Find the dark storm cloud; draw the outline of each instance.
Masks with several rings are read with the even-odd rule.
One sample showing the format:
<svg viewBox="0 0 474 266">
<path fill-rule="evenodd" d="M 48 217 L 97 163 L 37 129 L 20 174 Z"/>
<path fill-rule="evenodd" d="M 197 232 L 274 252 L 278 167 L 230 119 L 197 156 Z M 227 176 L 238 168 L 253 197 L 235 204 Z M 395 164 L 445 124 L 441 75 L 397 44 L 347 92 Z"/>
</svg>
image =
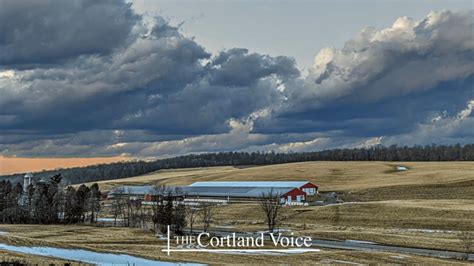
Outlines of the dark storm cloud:
<svg viewBox="0 0 474 266">
<path fill-rule="evenodd" d="M 188 83 L 195 81 L 203 70 L 200 60 L 209 57 L 202 47 L 177 33 L 170 37 L 169 31 L 155 30 L 163 22 L 159 20 L 148 28 L 136 24 L 142 34 L 127 46 L 118 50 L 107 56 L 85 55 L 63 64 L 27 70 L 17 70 L 13 78 L 6 79 L 0 85 L 4 97 L 0 99 L 3 112 L 11 117 L 6 127 L 14 126 L 21 129 L 58 131 L 77 131 L 101 128 L 110 128 L 114 121 L 128 115 L 132 116 L 143 108 L 147 108 L 153 104 L 153 99 L 159 98 L 163 94 L 176 93 Z"/>
<path fill-rule="evenodd" d="M 163 134 L 179 134 L 183 135 L 224 132 L 228 127 L 227 120 L 231 118 L 242 118 L 261 108 L 265 108 L 268 104 L 280 100 L 277 85 L 292 76 L 297 75 L 298 71 L 293 60 L 285 57 L 272 57 L 249 53 L 245 49 L 223 51 L 214 58 L 194 41 L 181 35 L 176 28 L 169 25 L 162 18 L 157 17 L 147 26 L 143 21 L 136 25 L 137 37 L 125 47 L 117 50 L 109 55 L 95 55 L 83 56 L 62 64 L 29 70 L 16 71 L 15 77 L 7 80 L 0 87 L 5 92 L 5 96 L 0 102 L 8 112 L 8 121 L 0 123 L 0 127 L 7 129 L 13 127 L 24 130 L 41 130 L 50 134 L 75 132 L 87 130 L 106 129 L 150 130 Z"/>
<path fill-rule="evenodd" d="M 293 78 L 298 76 L 299 72 L 295 65 L 294 59 L 282 56 L 276 57 L 265 56 L 255 53 L 249 54 L 247 49 L 234 48 L 227 51 L 222 52 L 212 61 L 215 69 L 211 74 L 211 83 L 216 85 L 231 86 L 248 86 L 262 78 L 274 74 L 284 79 Z"/>
<path fill-rule="evenodd" d="M 273 58 L 256 54 L 251 54 L 245 49 L 234 49 L 222 52 L 214 58 L 209 58 L 209 62 L 205 65 L 195 80 L 176 90 L 149 96 L 140 100 L 145 105 L 139 111 L 126 115 L 116 122 L 115 126 L 144 128 L 169 133 L 192 134 L 204 134 L 221 133 L 228 130 L 227 120 L 231 118 L 243 118 L 258 110 L 265 108 L 270 104 L 280 102 L 282 94 L 277 90 L 279 79 L 286 79 L 291 75 L 295 75 L 298 71 L 293 60 L 281 57 Z M 159 123 L 149 123 L 158 119 Z"/>
<path fill-rule="evenodd" d="M 137 16 L 133 14 L 128 4 L 118 0 L 103 0 L 99 1 L 91 0 L 80 1 L 44 0 L 3 0 L 0 4 L 0 65 L 46 64 L 85 54 L 107 54 L 125 43 L 129 37 L 131 31 L 137 20 Z"/>
<path fill-rule="evenodd" d="M 361 137 L 395 135 L 409 132 L 415 129 L 419 123 L 429 120 L 443 112 L 454 116 L 465 107 L 469 99 L 474 99 L 474 74 L 465 79 L 444 82 L 426 91 L 421 91 L 398 97 L 390 97 L 374 102 L 367 102 L 363 100 L 355 100 L 349 97 L 335 100 L 329 105 L 319 108 L 314 107 L 309 102 L 307 109 L 299 108 L 300 111 L 285 112 L 275 115 L 268 119 L 262 119 L 256 123 L 256 131 L 262 133 L 280 133 L 295 132 L 304 133 L 316 131 L 320 132 L 337 130 L 345 131 L 348 136 L 356 136 Z M 288 128 L 288 123 L 292 125 L 291 129 Z"/>
<path fill-rule="evenodd" d="M 196 152 L 238 150 L 306 151 L 336 147 L 363 147 L 380 144 L 473 142 L 474 137 L 471 131 L 474 93 L 474 43 L 472 38 L 473 13 L 432 12 L 421 21 L 399 18 L 392 27 L 378 31 L 367 29 L 346 43 L 342 49 L 325 48 L 316 57 L 314 66 L 307 75 L 302 75 L 293 59 L 283 56 L 274 57 L 250 52 L 246 49 L 234 48 L 212 55 L 192 39 L 182 35 L 179 30 L 160 17 L 137 16 L 128 4 L 121 1 L 35 1 L 36 9 L 27 8 L 26 2 L 4 1 L 0 10 L 0 21 L 16 26 L 9 28 L 0 24 L 0 155 L 37 156 L 94 156 L 98 155 L 167 156 Z"/>
</svg>

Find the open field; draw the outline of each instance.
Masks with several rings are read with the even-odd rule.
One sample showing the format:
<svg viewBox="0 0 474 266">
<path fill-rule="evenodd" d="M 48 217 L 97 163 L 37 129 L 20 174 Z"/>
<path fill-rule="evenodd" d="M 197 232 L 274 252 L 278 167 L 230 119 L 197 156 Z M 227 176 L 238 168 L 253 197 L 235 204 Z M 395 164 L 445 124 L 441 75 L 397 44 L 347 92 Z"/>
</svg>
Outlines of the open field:
<svg viewBox="0 0 474 266">
<path fill-rule="evenodd" d="M 98 182 L 102 191 L 121 185 L 157 184 L 186 185 L 196 181 L 217 180 L 221 181 L 242 180 L 309 180 L 319 185 L 321 191 L 336 191 L 347 203 L 324 206 L 282 207 L 280 228 L 290 230 L 298 235 L 309 235 L 314 238 L 370 241 L 384 244 L 458 251 L 464 251 L 458 236 L 461 231 L 474 231 L 474 163 L 463 162 L 410 163 L 364 162 L 309 162 L 244 168 L 224 167 L 166 170 L 136 177 Z M 20 245 L 40 244 L 49 246 L 74 247 L 107 252 L 119 252 L 152 259 L 196 262 L 216 264 L 223 263 L 324 263 L 386 263 L 409 264 L 456 264 L 462 261 L 434 259 L 418 256 L 373 252 L 348 251 L 324 249 L 320 252 L 284 256 L 190 253 L 167 256 L 160 251 L 164 246 L 164 241 L 158 239 L 151 231 L 139 229 L 113 228 L 104 228 L 85 226 L 2 225 L 0 231 L 8 231 L 8 235 L 0 236 L 0 241 Z M 233 204 L 214 208 L 215 218 L 211 228 L 225 228 L 229 230 L 256 231 L 265 229 L 264 217 L 257 204 Z M 395 171 L 397 165 L 408 166 L 408 171 Z M 101 216 L 108 216 L 105 208 Z M 196 227 L 202 226 L 198 221 Z"/>
<path fill-rule="evenodd" d="M 151 174 L 130 178 L 99 182 L 102 189 L 109 189 L 115 186 L 129 184 L 153 184 L 186 185 L 196 181 L 267 180 L 309 180 L 319 185 L 321 191 L 337 191 L 345 201 L 351 202 L 347 204 L 318 207 L 283 207 L 281 226 L 303 235 L 310 235 L 316 238 L 339 239 L 355 239 L 395 245 L 464 251 L 457 236 L 463 230 L 472 231 L 474 227 L 474 163 L 466 162 L 441 162 L 437 163 L 411 162 L 396 163 L 380 162 L 308 162 L 243 168 L 225 167 L 167 170 L 159 171 Z M 240 230 L 261 230 L 265 228 L 263 216 L 256 205 L 241 205 L 224 206 L 217 209 L 216 226 L 230 227 Z M 408 167 L 408 171 L 396 171 L 397 164 Z M 336 209 L 339 209 L 339 218 L 335 221 Z"/>
<path fill-rule="evenodd" d="M 314 238 L 343 240 L 348 239 L 370 241 L 384 244 L 458 251 L 465 251 L 460 243 L 458 235 L 460 231 L 472 230 L 474 226 L 474 201 L 466 201 L 449 210 L 432 208 L 436 201 L 428 200 L 407 207 L 404 201 L 393 201 L 354 203 L 328 206 L 293 207 L 283 207 L 281 214 L 281 228 L 291 230 L 299 235 L 309 235 Z M 244 231 L 261 230 L 265 228 L 263 213 L 254 205 L 229 205 L 216 210 L 216 221 L 222 221 L 222 226 L 235 228 Z M 340 210 L 336 219 L 336 208 Z M 240 215 L 245 212 L 245 216 Z"/>
<path fill-rule="evenodd" d="M 251 181 L 272 180 L 308 180 L 319 185 L 321 191 L 338 191 L 346 201 L 404 200 L 413 199 L 469 199 L 474 200 L 474 163 L 470 162 L 403 162 L 399 163 L 387 162 L 306 162 L 242 168 L 228 167 L 200 168 L 169 170 L 163 170 L 142 176 L 98 182 L 102 190 L 108 190 L 112 187 L 122 185 L 152 184 L 187 185 L 197 181 L 218 181 L 247 180 Z M 404 171 L 395 171 L 397 165 L 407 166 L 410 170 Z"/>
<path fill-rule="evenodd" d="M 149 230 L 137 229 L 83 226 L 51 226 L 29 225 L 0 225 L 0 230 L 8 232 L 8 236 L 0 236 L 0 242 L 21 245 L 45 245 L 59 247 L 88 249 L 101 252 L 122 253 L 151 259 L 171 261 L 186 261 L 213 264 L 229 263 L 234 264 L 296 264 L 312 264 L 319 263 L 323 264 L 370 263 L 375 261 L 380 263 L 415 264 L 429 264 L 434 265 L 449 264 L 463 264 L 462 261 L 457 261 L 427 258 L 419 256 L 380 252 L 376 253 L 323 249 L 319 252 L 306 253 L 293 255 L 280 255 L 276 256 L 266 255 L 222 254 L 196 253 L 172 253 L 170 257 L 161 251 L 165 246 L 165 241 L 157 239 Z M 47 259 L 35 256 L 34 261 L 48 261 Z M 9 260 L 8 253 L 0 253 Z M 10 256 L 20 256 L 12 254 Z"/>
<path fill-rule="evenodd" d="M 72 261 L 62 260 L 53 258 L 37 256 L 28 255 L 12 252 L 0 250 L 0 262 L 9 263 L 5 265 L 63 265 L 67 263 L 72 266 L 79 266 L 77 265 L 85 266 L 89 264 L 84 263 L 80 263 Z"/>
</svg>

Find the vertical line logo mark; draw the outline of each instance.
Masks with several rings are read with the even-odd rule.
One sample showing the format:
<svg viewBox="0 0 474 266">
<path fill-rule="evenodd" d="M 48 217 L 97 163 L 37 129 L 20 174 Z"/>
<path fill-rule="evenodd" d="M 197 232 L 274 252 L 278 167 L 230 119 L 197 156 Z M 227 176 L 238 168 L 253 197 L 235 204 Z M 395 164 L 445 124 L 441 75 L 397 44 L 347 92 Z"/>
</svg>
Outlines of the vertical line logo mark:
<svg viewBox="0 0 474 266">
<path fill-rule="evenodd" d="M 170 227 L 168 224 L 167 229 L 167 248 L 166 252 L 167 250 L 167 254 L 169 257 L 170 253 Z"/>
</svg>

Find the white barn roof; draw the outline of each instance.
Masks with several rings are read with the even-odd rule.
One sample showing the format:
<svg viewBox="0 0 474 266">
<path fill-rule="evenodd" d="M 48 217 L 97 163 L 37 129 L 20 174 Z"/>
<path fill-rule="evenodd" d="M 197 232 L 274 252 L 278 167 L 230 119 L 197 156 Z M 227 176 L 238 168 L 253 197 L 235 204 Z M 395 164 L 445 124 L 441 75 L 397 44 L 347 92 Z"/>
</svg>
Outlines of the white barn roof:
<svg viewBox="0 0 474 266">
<path fill-rule="evenodd" d="M 191 187 L 247 187 L 262 188 L 264 187 L 269 188 L 273 187 L 274 188 L 299 188 L 310 182 L 308 181 L 211 181 L 209 182 L 196 182 L 188 186 Z"/>
<path fill-rule="evenodd" d="M 270 192 L 274 195 L 280 196 L 296 188 L 290 187 L 283 188 L 281 187 L 277 188 L 261 187 L 209 187 L 197 186 L 195 187 L 186 187 L 181 189 L 183 193 L 189 196 L 199 196 L 222 197 L 233 197 L 252 198 L 256 198 L 268 195 Z"/>
<path fill-rule="evenodd" d="M 165 194 L 169 192 L 173 194 L 192 196 L 215 197 L 235 197 L 250 198 L 261 197 L 270 193 L 280 196 L 285 194 L 290 191 L 296 188 L 294 187 L 262 187 L 246 186 L 248 187 L 226 186 L 213 187 L 205 186 L 197 186 L 193 187 L 189 186 L 176 186 L 174 187 L 166 187 L 166 191 L 163 191 Z M 144 186 L 122 186 L 113 189 L 108 193 L 112 195 L 120 193 L 121 190 L 123 194 L 130 195 L 142 195 L 149 194 L 153 195 L 156 194 L 155 188 L 152 186 L 146 185 Z"/>
</svg>

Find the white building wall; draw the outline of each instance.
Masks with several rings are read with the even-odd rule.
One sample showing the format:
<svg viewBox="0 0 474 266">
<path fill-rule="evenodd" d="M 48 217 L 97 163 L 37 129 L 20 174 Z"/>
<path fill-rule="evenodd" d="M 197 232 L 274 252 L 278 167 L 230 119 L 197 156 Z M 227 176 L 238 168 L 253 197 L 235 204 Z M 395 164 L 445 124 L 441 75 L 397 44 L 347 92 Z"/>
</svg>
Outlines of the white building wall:
<svg viewBox="0 0 474 266">
<path fill-rule="evenodd" d="M 303 188 L 302 191 L 303 191 L 308 195 L 315 195 L 317 192 L 318 191 L 314 188 Z"/>
</svg>

